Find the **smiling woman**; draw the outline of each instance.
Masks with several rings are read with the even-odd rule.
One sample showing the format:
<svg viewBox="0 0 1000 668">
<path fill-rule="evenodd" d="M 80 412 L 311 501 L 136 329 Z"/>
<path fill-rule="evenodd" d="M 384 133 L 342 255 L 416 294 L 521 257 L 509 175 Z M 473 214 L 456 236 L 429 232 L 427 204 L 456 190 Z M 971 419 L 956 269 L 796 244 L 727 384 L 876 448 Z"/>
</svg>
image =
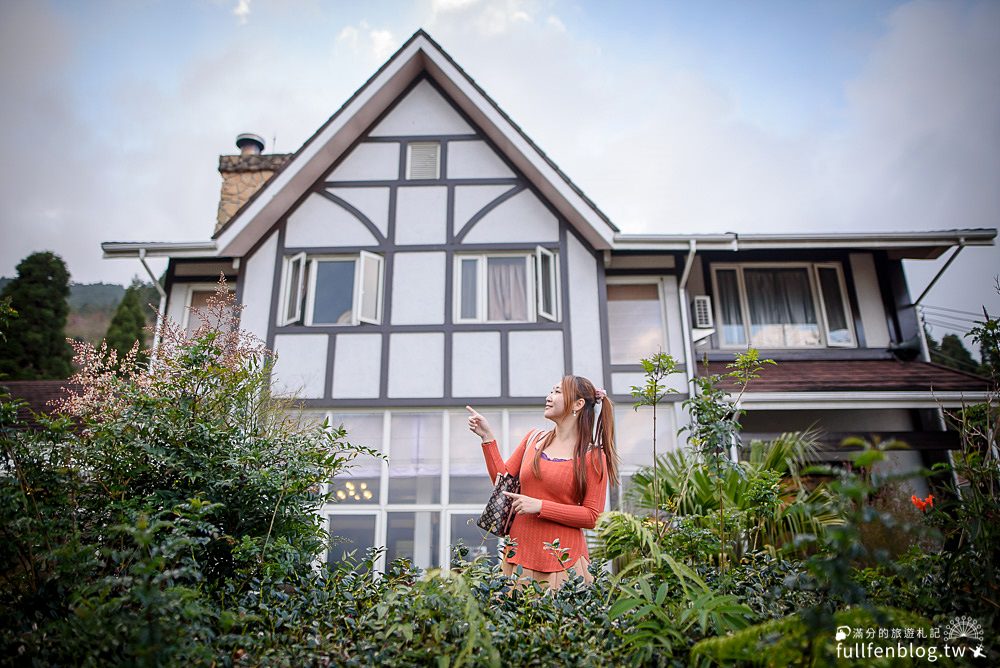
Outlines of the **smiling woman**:
<svg viewBox="0 0 1000 668">
<path fill-rule="evenodd" d="M 554 430 L 529 432 L 506 463 L 500 456 L 497 444 L 488 420 L 469 406 L 468 429 L 481 438 L 490 478 L 495 480 L 502 471 L 519 478 L 522 494 L 509 494 L 516 515 L 511 526 L 502 566 L 504 574 L 511 575 L 520 567 L 519 581 L 536 580 L 558 589 L 573 570 L 590 583 L 589 556 L 583 530 L 593 528 L 604 509 L 608 486 L 618 483 L 618 460 L 614 439 L 614 412 L 610 399 L 587 379 L 579 376 L 565 376 L 546 397 L 544 417 L 554 422 Z"/>
</svg>

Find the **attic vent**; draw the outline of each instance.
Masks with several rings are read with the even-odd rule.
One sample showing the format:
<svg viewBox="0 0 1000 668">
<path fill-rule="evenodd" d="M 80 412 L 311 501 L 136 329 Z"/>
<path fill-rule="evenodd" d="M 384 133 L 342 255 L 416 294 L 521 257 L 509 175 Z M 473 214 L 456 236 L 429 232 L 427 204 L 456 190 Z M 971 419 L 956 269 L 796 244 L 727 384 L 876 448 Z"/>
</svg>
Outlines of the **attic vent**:
<svg viewBox="0 0 1000 668">
<path fill-rule="evenodd" d="M 693 302 L 693 316 L 695 328 L 706 329 L 713 327 L 713 322 L 711 298 L 703 295 L 704 296 L 695 296 Z"/>
<path fill-rule="evenodd" d="M 424 179 L 439 179 L 440 147 L 439 142 L 414 142 L 408 144 L 407 167 L 407 179 L 415 180 Z"/>
</svg>

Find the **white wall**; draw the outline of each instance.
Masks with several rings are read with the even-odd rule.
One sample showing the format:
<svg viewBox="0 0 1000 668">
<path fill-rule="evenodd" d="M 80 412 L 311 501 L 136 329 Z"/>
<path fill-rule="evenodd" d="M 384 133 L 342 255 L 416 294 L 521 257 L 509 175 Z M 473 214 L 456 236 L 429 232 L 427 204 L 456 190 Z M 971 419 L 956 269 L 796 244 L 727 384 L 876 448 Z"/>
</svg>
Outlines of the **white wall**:
<svg viewBox="0 0 1000 668">
<path fill-rule="evenodd" d="M 401 147 L 400 143 L 389 142 L 387 143 L 362 143 L 355 147 L 341 163 L 327 175 L 326 180 L 337 181 L 383 180 L 393 180 L 399 178 L 400 153 Z"/>
<path fill-rule="evenodd" d="M 497 206 L 476 223 L 463 240 L 467 243 L 537 243 L 558 241 L 558 225 L 555 217 L 530 190 L 524 190 Z"/>
<path fill-rule="evenodd" d="M 498 186 L 492 185 L 482 185 L 480 186 L 456 186 L 454 195 L 453 234 L 457 234 L 469 220 L 489 203 L 498 197 L 513 189 L 513 186 L 503 185 Z"/>
<path fill-rule="evenodd" d="M 887 347 L 890 343 L 890 338 L 886 316 L 879 289 L 876 271 L 872 255 L 868 253 L 851 253 L 850 258 L 850 265 L 844 269 L 851 271 L 856 289 L 862 323 L 864 331 L 866 347 L 875 348 Z"/>
<path fill-rule="evenodd" d="M 275 232 L 251 255 L 244 259 L 242 299 L 243 308 L 240 320 L 241 329 L 253 334 L 262 340 L 266 340 L 269 321 L 277 247 L 277 233 Z"/>
<path fill-rule="evenodd" d="M 474 131 L 442 96 L 425 80 L 414 87 L 371 132 L 371 136 L 428 135 L 451 134 L 472 134 Z"/>
<path fill-rule="evenodd" d="M 602 347 L 600 321 L 600 295 L 596 260 L 573 235 L 567 235 L 567 246 L 565 256 L 560 258 L 560 262 L 568 262 L 569 319 L 571 342 L 573 374 L 587 377 L 599 387 L 604 384 Z"/>
<path fill-rule="evenodd" d="M 443 324 L 445 313 L 445 269 L 446 256 L 444 252 L 398 252 L 393 255 L 393 288 L 391 323 L 395 325 L 418 324 Z"/>
<path fill-rule="evenodd" d="M 377 333 L 359 334 L 342 333 L 337 335 L 334 352 L 332 396 L 336 398 L 378 398 L 380 389 L 382 335 Z"/>
<path fill-rule="evenodd" d="M 350 246 L 360 246 L 375 245 L 379 243 L 366 226 L 352 214 L 339 205 L 317 194 L 312 194 L 288 217 L 285 235 L 285 245 L 289 247 Z"/>
<path fill-rule="evenodd" d="M 513 331 L 508 334 L 509 368 L 509 394 L 514 397 L 544 397 L 549 391 L 565 374 L 562 331 Z"/>
<path fill-rule="evenodd" d="M 388 385 L 387 393 L 390 398 L 408 398 L 443 397 L 444 355 L 444 334 L 435 332 L 430 333 L 395 333 L 390 335 L 389 354 Z"/>
<path fill-rule="evenodd" d="M 413 186 L 411 187 L 400 187 L 397 192 L 395 239 L 398 244 L 443 244 L 447 239 L 447 188 L 442 186 Z"/>
<path fill-rule="evenodd" d="M 388 226 L 389 196 L 389 188 L 368 187 L 350 188 L 344 187 L 342 188 L 329 188 L 329 192 L 344 200 L 357 209 L 371 221 L 383 236 L 387 236 Z"/>
<path fill-rule="evenodd" d="M 485 141 L 456 141 L 448 143 L 447 168 L 449 178 L 510 178 L 515 175 Z"/>
<path fill-rule="evenodd" d="M 274 349 L 277 356 L 273 376 L 275 392 L 281 395 L 292 396 L 305 399 L 323 397 L 326 375 L 328 334 L 288 334 L 275 336 Z"/>
<path fill-rule="evenodd" d="M 458 332 L 453 335 L 452 346 L 452 396 L 485 397 L 499 397 L 501 393 L 500 332 Z"/>
</svg>

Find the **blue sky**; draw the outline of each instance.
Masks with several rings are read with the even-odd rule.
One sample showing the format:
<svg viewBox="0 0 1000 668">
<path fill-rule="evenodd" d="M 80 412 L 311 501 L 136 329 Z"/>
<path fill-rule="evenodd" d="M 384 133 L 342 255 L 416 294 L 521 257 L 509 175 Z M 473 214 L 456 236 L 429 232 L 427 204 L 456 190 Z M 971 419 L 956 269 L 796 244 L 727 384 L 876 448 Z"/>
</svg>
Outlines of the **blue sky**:
<svg viewBox="0 0 1000 668">
<path fill-rule="evenodd" d="M 37 249 L 61 253 L 76 280 L 125 282 L 140 269 L 135 263 L 100 259 L 102 240 L 183 240 L 207 238 L 212 229 L 218 193 L 217 155 L 232 152 L 238 132 L 257 132 L 282 153 L 296 150 L 417 28 L 425 28 L 625 232 L 759 232 L 913 230 L 1000 225 L 1000 15 L 1000 3 L 990 1 L 580 2 L 557 0 L 424 0 L 409 2 L 351 2 L 235 0 L 44 2 L 9 0 L 0 4 L 0 141 L 8 154 L 0 169 L 0 275 L 12 275 L 18 259 Z M 928 297 L 928 302 L 973 311 L 980 303 L 1000 312 L 1000 297 L 989 287 L 1000 268 L 1000 249 L 968 249 Z M 912 293 L 917 295 L 941 262 L 909 266 Z"/>
</svg>

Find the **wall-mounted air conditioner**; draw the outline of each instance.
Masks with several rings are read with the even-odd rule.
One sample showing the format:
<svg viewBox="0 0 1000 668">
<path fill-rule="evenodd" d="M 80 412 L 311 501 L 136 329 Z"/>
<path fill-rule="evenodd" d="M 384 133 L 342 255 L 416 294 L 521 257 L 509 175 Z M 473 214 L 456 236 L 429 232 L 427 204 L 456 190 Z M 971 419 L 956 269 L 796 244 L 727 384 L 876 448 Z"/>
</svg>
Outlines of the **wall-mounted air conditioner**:
<svg viewBox="0 0 1000 668">
<path fill-rule="evenodd" d="M 711 297 L 706 295 L 702 295 L 693 297 L 693 314 L 694 328 L 699 329 L 708 329 L 713 328 L 713 314 L 712 310 Z"/>
</svg>

